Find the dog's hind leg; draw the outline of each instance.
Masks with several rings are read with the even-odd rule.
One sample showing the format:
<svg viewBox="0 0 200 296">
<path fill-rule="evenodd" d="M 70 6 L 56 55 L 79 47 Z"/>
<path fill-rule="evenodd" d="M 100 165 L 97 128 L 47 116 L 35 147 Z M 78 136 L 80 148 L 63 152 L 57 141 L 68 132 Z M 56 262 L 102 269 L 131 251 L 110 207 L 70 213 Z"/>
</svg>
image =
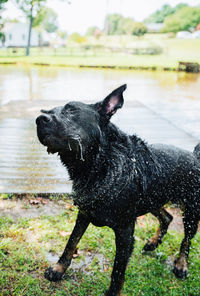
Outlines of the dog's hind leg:
<svg viewBox="0 0 200 296">
<path fill-rule="evenodd" d="M 183 216 L 184 230 L 185 233 L 184 238 L 181 244 L 180 251 L 178 258 L 176 259 L 174 263 L 174 267 L 173 271 L 177 278 L 184 278 L 187 276 L 188 272 L 188 258 L 191 242 L 191 240 L 195 235 L 198 229 L 198 225 L 199 219 L 196 217 L 194 217 L 193 211 L 189 211 L 186 209 Z"/>
<path fill-rule="evenodd" d="M 159 220 L 160 225 L 153 237 L 148 240 L 143 249 L 145 251 L 151 251 L 155 250 L 158 246 L 158 245 L 162 243 L 162 239 L 167 232 L 168 227 L 173 218 L 164 208 L 162 208 L 157 211 L 150 212 Z"/>
<path fill-rule="evenodd" d="M 79 212 L 78 215 L 75 226 L 66 246 L 64 251 L 62 255 L 58 261 L 53 267 L 49 267 L 45 272 L 45 278 L 51 281 L 57 281 L 61 280 L 63 275 L 70 264 L 74 253 L 76 249 L 76 247 L 82 236 L 86 230 L 90 222 L 86 216 Z"/>
</svg>

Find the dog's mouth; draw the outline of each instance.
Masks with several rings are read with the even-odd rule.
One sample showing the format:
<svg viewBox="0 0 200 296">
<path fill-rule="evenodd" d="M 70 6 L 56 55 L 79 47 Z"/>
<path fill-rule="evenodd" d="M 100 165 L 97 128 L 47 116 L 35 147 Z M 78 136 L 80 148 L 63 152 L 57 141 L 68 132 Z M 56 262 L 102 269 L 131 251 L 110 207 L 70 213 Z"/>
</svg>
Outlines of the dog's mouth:
<svg viewBox="0 0 200 296">
<path fill-rule="evenodd" d="M 60 138 L 50 135 L 45 135 L 43 138 L 39 137 L 40 142 L 45 146 L 47 147 L 47 151 L 49 154 L 53 154 L 61 152 L 68 152 L 72 150 L 71 145 L 68 143 L 71 142 L 67 139 L 64 139 Z"/>
<path fill-rule="evenodd" d="M 42 135 L 38 135 L 39 141 L 40 139 L 41 144 L 47 147 L 47 151 L 50 155 L 50 153 L 53 154 L 57 152 L 59 152 L 58 146 L 57 148 L 56 146 L 58 145 L 55 145 L 55 139 L 51 136 L 47 135 L 43 136 Z"/>
<path fill-rule="evenodd" d="M 52 146 L 52 139 L 50 140 L 48 136 L 46 136 L 43 141 L 42 144 L 47 147 L 47 150 L 48 154 L 54 154 L 58 152 L 59 152 L 59 150 L 57 146 L 56 148 L 53 144 Z"/>
<path fill-rule="evenodd" d="M 82 144 L 81 139 L 79 136 L 71 138 L 58 138 L 51 135 L 45 135 L 43 138 L 39 137 L 40 142 L 45 146 L 47 147 L 47 151 L 49 154 L 62 153 L 72 153 L 76 154 L 78 158 L 82 161 L 84 161 L 83 152 L 83 148 Z"/>
<path fill-rule="evenodd" d="M 54 154 L 58 152 L 59 151 L 57 151 L 51 147 L 47 147 L 47 150 L 48 154 Z"/>
</svg>

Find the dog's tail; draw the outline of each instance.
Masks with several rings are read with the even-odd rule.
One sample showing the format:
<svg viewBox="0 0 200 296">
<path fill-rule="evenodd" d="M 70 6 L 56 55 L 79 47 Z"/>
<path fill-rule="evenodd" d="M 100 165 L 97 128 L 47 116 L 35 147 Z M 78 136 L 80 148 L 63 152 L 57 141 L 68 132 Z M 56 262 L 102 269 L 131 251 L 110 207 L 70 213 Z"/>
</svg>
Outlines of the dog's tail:
<svg viewBox="0 0 200 296">
<path fill-rule="evenodd" d="M 196 145 L 193 152 L 194 156 L 200 161 L 200 143 Z"/>
</svg>

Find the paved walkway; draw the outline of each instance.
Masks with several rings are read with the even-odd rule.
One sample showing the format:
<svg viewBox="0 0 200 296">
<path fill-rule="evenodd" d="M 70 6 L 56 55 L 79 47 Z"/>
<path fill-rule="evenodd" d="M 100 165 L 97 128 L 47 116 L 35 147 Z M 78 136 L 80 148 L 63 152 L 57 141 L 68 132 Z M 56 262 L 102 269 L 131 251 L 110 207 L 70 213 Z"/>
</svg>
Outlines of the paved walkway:
<svg viewBox="0 0 200 296">
<path fill-rule="evenodd" d="M 36 135 L 35 122 L 35 118 L 39 113 L 39 109 L 46 104 L 47 108 L 51 107 L 48 102 L 43 102 L 33 104 L 24 102 L 24 108 L 17 106 L 17 102 L 11 106 L 7 105 L 1 109 L 0 124 L 0 193 L 62 193 L 71 191 L 71 184 L 68 180 L 68 176 L 65 169 L 61 164 L 57 156 L 53 155 L 48 155 L 45 148 L 38 141 Z M 139 102 L 135 101 L 126 105 L 123 109 L 118 112 L 112 121 L 125 131 L 129 133 L 135 133 L 150 143 L 161 143 L 172 144 L 192 151 L 198 140 L 184 131 L 178 128 L 171 123 L 160 116 Z M 58 102 L 51 102 L 51 106 L 58 105 Z M 23 101 L 19 104 L 23 105 Z M 14 117 L 16 119 L 8 119 Z"/>
</svg>

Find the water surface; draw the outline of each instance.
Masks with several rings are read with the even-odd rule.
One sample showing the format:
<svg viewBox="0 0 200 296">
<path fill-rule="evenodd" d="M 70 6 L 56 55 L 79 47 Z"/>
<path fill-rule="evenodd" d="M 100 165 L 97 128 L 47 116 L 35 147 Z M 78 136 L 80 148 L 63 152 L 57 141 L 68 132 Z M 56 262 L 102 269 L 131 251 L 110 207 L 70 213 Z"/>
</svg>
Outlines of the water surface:
<svg viewBox="0 0 200 296">
<path fill-rule="evenodd" d="M 125 94 L 125 102 L 132 102 L 136 100 L 144 104 L 148 107 L 187 132 L 199 138 L 200 138 L 199 120 L 200 116 L 200 75 L 196 74 L 169 72 L 155 72 L 135 71 L 82 69 L 75 69 L 60 67 L 33 67 L 11 66 L 0 66 L 0 105 L 4 105 L 13 101 L 28 101 L 34 104 L 44 101 L 57 101 L 64 100 L 68 101 L 73 100 L 94 101 L 102 99 L 113 89 L 124 83 L 128 83 L 128 88 Z"/>
</svg>

